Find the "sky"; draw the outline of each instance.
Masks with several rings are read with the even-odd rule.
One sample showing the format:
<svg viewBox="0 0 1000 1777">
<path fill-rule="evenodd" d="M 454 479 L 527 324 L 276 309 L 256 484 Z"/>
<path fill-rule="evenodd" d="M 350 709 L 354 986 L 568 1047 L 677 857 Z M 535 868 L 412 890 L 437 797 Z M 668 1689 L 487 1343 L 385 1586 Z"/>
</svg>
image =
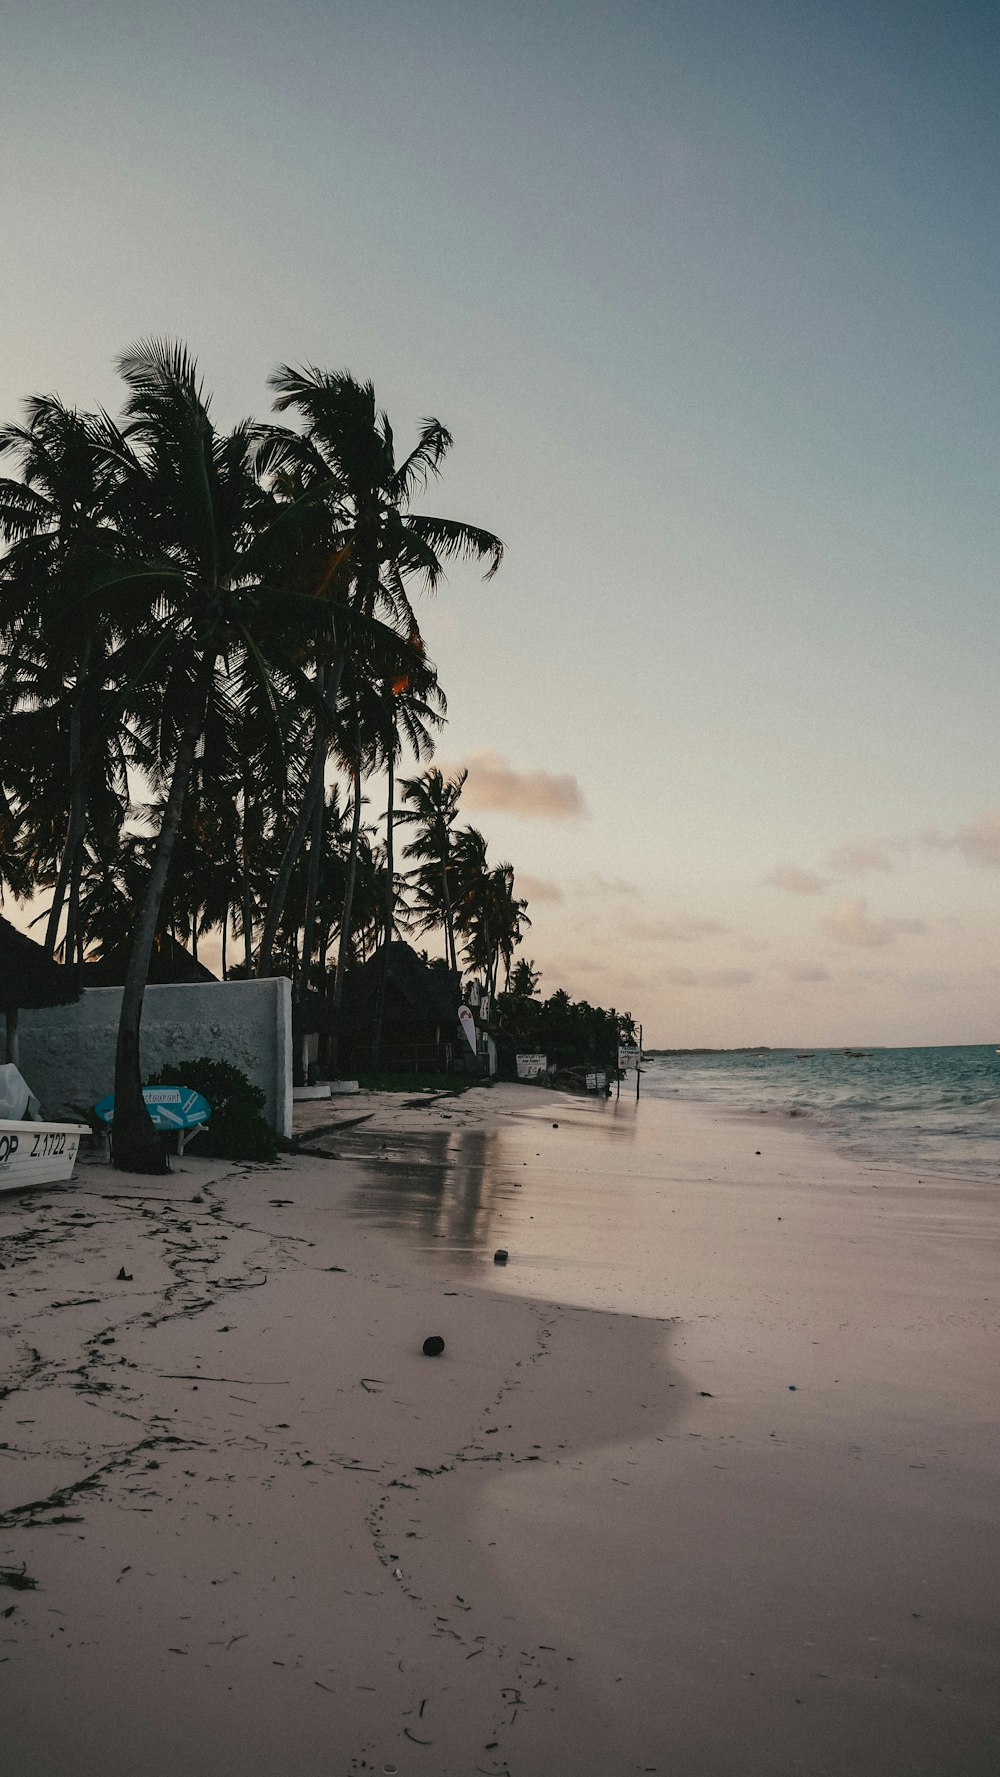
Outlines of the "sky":
<svg viewBox="0 0 1000 1777">
<path fill-rule="evenodd" d="M 0 415 L 13 419 L 27 394 L 54 391 L 80 406 L 118 405 L 115 355 L 141 335 L 181 336 L 197 355 L 221 424 L 268 412 L 267 376 L 279 362 L 316 364 L 372 378 L 402 448 L 425 414 L 444 420 L 456 443 L 427 507 L 500 533 L 508 556 L 493 582 L 457 568 L 420 617 L 450 705 L 438 760 L 471 770 L 463 806 L 528 894 L 533 925 L 524 945 L 552 989 L 631 1011 L 658 1047 L 1000 1041 L 1000 744 L 997 460 L 1000 14 L 992 4 L 701 0 L 514 4 L 511 0 L 199 0 L 41 0 L 19 7 L 3 4 Z"/>
</svg>

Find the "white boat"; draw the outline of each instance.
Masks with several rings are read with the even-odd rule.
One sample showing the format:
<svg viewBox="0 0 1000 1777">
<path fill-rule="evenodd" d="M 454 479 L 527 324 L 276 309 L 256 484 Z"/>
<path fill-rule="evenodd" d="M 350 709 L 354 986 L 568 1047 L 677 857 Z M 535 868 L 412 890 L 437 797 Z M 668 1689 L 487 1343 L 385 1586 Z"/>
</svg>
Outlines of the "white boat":
<svg viewBox="0 0 1000 1777">
<path fill-rule="evenodd" d="M 0 1120 L 0 1193 L 49 1184 L 71 1178 L 81 1137 L 89 1132 L 87 1125 L 35 1121 Z"/>
</svg>

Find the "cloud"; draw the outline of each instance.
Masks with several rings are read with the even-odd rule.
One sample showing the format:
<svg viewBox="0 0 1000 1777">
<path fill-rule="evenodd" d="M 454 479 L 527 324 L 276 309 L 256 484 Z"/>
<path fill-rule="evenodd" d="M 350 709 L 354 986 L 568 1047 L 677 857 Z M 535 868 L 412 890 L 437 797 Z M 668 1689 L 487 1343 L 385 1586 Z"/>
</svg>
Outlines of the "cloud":
<svg viewBox="0 0 1000 1777">
<path fill-rule="evenodd" d="M 867 900 L 858 898 L 841 902 L 823 923 L 823 930 L 838 943 L 855 948 L 876 948 L 892 945 L 899 934 L 920 934 L 926 931 L 926 924 L 920 920 L 893 918 L 874 919 L 869 913 Z"/>
<path fill-rule="evenodd" d="M 515 880 L 515 891 L 532 902 L 563 902 L 565 897 L 558 885 L 549 881 L 525 873 L 517 872 Z"/>
<path fill-rule="evenodd" d="M 711 989 L 734 989 L 752 984 L 757 978 L 753 972 L 741 969 L 724 969 L 698 974 L 686 968 L 664 970 L 656 975 L 656 980 L 675 987 L 690 988 L 699 987 Z"/>
<path fill-rule="evenodd" d="M 952 835 L 943 835 L 935 830 L 929 830 L 923 835 L 925 843 L 939 849 L 958 849 L 969 863 L 979 868 L 1000 869 L 1000 808 L 987 812 L 976 820 L 961 827 Z"/>
<path fill-rule="evenodd" d="M 832 872 L 839 876 L 862 875 L 871 872 L 891 872 L 894 868 L 893 861 L 884 847 L 876 844 L 853 844 L 847 843 L 836 848 L 828 854 L 827 862 Z"/>
<path fill-rule="evenodd" d="M 695 917 L 682 917 L 673 920 L 629 921 L 624 928 L 627 936 L 641 941 L 660 942 L 692 942 L 707 936 L 727 934 L 730 929 L 715 919 Z"/>
<path fill-rule="evenodd" d="M 678 968 L 664 970 L 658 975 L 658 979 L 667 985 L 680 988 L 693 987 L 698 984 L 698 978 L 694 972 L 686 968 Z"/>
<path fill-rule="evenodd" d="M 955 987 L 958 979 L 954 974 L 944 970 L 926 970 L 915 972 L 904 978 L 904 987 L 907 992 L 918 995 L 947 993 Z"/>
<path fill-rule="evenodd" d="M 796 895 L 809 895 L 821 893 L 826 886 L 823 879 L 815 872 L 795 865 L 783 865 L 776 868 L 765 880 L 765 884 Z"/>
<path fill-rule="evenodd" d="M 591 873 L 580 879 L 576 885 L 579 893 L 598 898 L 609 896 L 637 899 L 640 892 L 635 884 L 624 879 L 607 879 L 596 873 Z"/>
<path fill-rule="evenodd" d="M 586 815 L 585 805 L 576 778 L 571 775 L 556 776 L 543 770 L 523 772 L 515 770 L 499 755 L 490 750 L 472 754 L 467 761 L 468 780 L 463 791 L 463 805 L 473 811 L 487 810 L 504 811 L 532 818 L 575 819 Z"/>
<path fill-rule="evenodd" d="M 790 966 L 786 972 L 792 981 L 799 983 L 821 982 L 830 980 L 830 973 L 824 964 L 799 964 Z"/>
<path fill-rule="evenodd" d="M 615 962 L 609 963 L 590 955 L 570 955 L 546 963 L 540 992 L 542 997 L 562 985 L 575 999 L 580 993 L 580 984 L 592 983 L 589 991 L 601 994 L 601 1003 L 608 1005 L 616 1002 L 621 1007 L 623 993 L 641 995 L 648 992 L 650 984 L 648 975 L 637 973 Z"/>
</svg>

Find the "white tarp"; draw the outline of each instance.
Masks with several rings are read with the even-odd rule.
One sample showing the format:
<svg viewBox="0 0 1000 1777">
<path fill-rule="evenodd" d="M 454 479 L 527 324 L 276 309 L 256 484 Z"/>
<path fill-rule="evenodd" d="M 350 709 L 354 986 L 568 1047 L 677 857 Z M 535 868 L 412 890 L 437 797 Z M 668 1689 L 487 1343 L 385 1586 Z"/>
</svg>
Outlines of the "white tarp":
<svg viewBox="0 0 1000 1777">
<path fill-rule="evenodd" d="M 0 1120 L 16 1121 L 39 1120 L 41 1113 L 40 1104 L 15 1066 L 9 1063 L 0 1066 Z"/>
</svg>

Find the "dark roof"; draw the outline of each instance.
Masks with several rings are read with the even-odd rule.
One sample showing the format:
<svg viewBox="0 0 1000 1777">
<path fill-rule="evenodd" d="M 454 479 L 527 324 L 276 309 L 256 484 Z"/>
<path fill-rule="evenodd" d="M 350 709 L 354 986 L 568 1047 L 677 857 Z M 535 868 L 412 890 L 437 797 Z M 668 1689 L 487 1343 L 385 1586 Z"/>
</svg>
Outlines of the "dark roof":
<svg viewBox="0 0 1000 1777">
<path fill-rule="evenodd" d="M 19 931 L 0 916 L 0 1006 L 31 1008 L 71 1003 L 79 998 L 80 990 L 71 971 L 54 962 L 40 945 Z"/>
<path fill-rule="evenodd" d="M 394 940 L 389 947 L 387 990 L 392 990 L 397 1002 L 403 1000 L 414 1018 L 441 1021 L 455 1021 L 460 1001 L 460 976 L 451 970 L 430 967 L 405 941 Z M 384 946 L 356 971 L 349 980 L 348 1009 L 361 1017 L 373 1010 L 381 978 Z"/>
<path fill-rule="evenodd" d="M 161 934 L 154 941 L 147 981 L 150 985 L 185 984 L 217 981 L 217 977 L 194 957 L 183 945 L 168 934 Z M 88 987 L 124 985 L 129 955 L 129 945 L 123 944 L 102 954 L 98 960 L 86 963 L 83 972 L 83 984 Z"/>
</svg>

